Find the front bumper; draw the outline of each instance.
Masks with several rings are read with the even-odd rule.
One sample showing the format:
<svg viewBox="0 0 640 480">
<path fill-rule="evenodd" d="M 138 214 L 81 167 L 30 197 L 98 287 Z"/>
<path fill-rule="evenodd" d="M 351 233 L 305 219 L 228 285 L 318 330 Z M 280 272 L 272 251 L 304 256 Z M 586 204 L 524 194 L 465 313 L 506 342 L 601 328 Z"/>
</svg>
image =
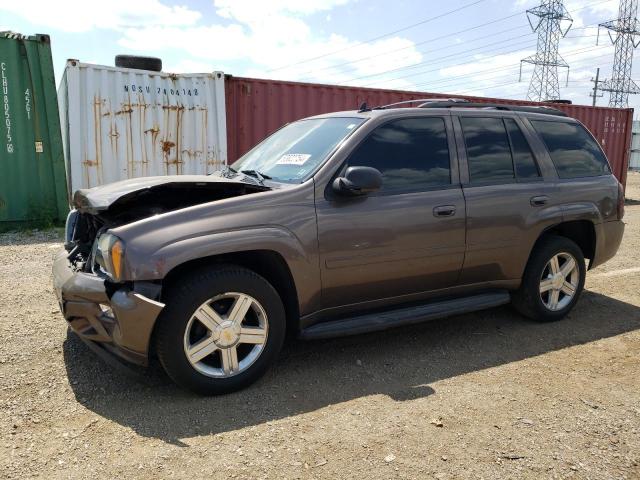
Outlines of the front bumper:
<svg viewBox="0 0 640 480">
<path fill-rule="evenodd" d="M 146 366 L 148 362 L 149 343 L 155 322 L 165 304 L 150 299 L 134 291 L 124 288 L 117 290 L 109 297 L 106 290 L 104 279 L 92 274 L 74 271 L 68 259 L 68 253 L 64 250 L 57 255 L 53 265 L 53 282 L 62 313 L 72 330 L 85 341 L 103 350 L 135 364 Z"/>
</svg>

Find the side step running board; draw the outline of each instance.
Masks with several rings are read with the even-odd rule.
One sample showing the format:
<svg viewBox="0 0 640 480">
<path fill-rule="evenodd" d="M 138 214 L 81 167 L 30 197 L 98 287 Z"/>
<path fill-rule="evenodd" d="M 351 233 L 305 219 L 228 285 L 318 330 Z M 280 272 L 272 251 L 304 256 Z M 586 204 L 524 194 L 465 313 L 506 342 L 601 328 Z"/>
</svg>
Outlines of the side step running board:
<svg viewBox="0 0 640 480">
<path fill-rule="evenodd" d="M 303 330 L 300 334 L 300 338 L 308 340 L 345 336 L 383 330 L 394 327 L 414 324 L 429 320 L 461 314 L 502 305 L 510 302 L 510 294 L 506 291 L 498 291 L 496 292 L 479 294 L 467 297 L 440 301 L 388 311 L 373 313 L 316 324 Z"/>
</svg>

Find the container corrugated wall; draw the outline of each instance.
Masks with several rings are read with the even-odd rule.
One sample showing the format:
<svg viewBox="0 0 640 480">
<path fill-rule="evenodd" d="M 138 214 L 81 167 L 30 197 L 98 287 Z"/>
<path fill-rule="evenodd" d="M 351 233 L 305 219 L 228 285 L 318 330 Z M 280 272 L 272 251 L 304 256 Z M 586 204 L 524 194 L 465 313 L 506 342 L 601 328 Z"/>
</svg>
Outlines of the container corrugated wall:
<svg viewBox="0 0 640 480">
<path fill-rule="evenodd" d="M 228 140 L 228 161 L 233 162 L 257 143 L 285 123 L 309 116 L 328 112 L 354 109 L 364 102 L 371 106 L 388 104 L 400 101 L 424 98 L 445 98 L 453 96 L 481 102 L 529 105 L 537 105 L 533 102 L 452 95 L 315 84 L 226 76 L 226 97 Z M 628 166 L 633 110 L 575 105 L 554 104 L 553 106 L 580 120 L 594 135 L 602 145 L 612 165 L 615 175 L 624 184 Z"/>
<path fill-rule="evenodd" d="M 224 74 L 220 72 L 205 74 L 172 74 L 94 65 L 69 60 L 58 92 L 68 173 L 72 192 L 79 188 L 91 187 L 129 178 L 157 175 L 190 174 L 207 174 L 219 169 L 226 161 L 226 127 L 224 85 Z"/>
<path fill-rule="evenodd" d="M 636 170 L 640 169 L 640 121 L 633 121 L 632 133 L 631 152 L 630 157 L 629 168 Z"/>
<path fill-rule="evenodd" d="M 49 37 L 45 35 L 25 36 L 12 33 L 1 33 L 0 38 L 0 103 L 2 111 L 2 120 L 0 124 L 0 229 L 15 223 L 29 221 L 48 222 L 64 219 L 68 211 L 65 172 L 54 77 Z"/>
</svg>

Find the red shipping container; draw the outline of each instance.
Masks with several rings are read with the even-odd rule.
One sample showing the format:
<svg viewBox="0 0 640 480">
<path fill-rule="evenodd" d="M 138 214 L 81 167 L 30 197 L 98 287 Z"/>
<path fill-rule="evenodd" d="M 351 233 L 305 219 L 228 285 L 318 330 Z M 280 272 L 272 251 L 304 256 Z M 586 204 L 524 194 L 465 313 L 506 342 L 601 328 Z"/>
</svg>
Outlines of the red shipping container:
<svg viewBox="0 0 640 480">
<path fill-rule="evenodd" d="M 371 107 L 407 100 L 426 98 L 463 98 L 472 101 L 524 105 L 543 105 L 535 102 L 454 95 L 317 84 L 227 76 L 225 82 L 228 160 L 230 164 L 271 133 L 286 123 L 310 116 L 330 112 L 357 109 L 364 101 Z M 580 105 L 548 104 L 581 121 L 593 134 L 601 144 L 611 164 L 614 173 L 624 186 L 626 179 L 630 150 L 633 109 L 621 109 Z"/>
</svg>

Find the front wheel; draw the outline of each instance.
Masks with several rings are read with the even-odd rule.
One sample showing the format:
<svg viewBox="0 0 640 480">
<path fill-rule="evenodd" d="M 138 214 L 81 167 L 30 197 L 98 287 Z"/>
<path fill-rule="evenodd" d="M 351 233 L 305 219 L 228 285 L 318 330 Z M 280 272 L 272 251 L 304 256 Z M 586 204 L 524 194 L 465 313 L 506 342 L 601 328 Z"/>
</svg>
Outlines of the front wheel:
<svg viewBox="0 0 640 480">
<path fill-rule="evenodd" d="M 546 322 L 559 320 L 566 316 L 576 303 L 584 287 L 586 271 L 584 256 L 581 250 L 574 242 L 567 238 L 558 236 L 548 236 L 537 245 L 530 258 L 524 274 L 520 288 L 513 296 L 513 304 L 518 311 L 527 317 L 537 321 Z"/>
<path fill-rule="evenodd" d="M 197 393 L 205 395 L 224 394 L 246 387 L 262 376 L 275 360 L 284 340 L 286 325 L 284 309 L 279 295 L 267 280 L 248 269 L 232 266 L 203 270 L 173 282 L 166 295 L 166 306 L 160 318 L 156 337 L 158 357 L 168 375 L 178 384 Z"/>
</svg>

